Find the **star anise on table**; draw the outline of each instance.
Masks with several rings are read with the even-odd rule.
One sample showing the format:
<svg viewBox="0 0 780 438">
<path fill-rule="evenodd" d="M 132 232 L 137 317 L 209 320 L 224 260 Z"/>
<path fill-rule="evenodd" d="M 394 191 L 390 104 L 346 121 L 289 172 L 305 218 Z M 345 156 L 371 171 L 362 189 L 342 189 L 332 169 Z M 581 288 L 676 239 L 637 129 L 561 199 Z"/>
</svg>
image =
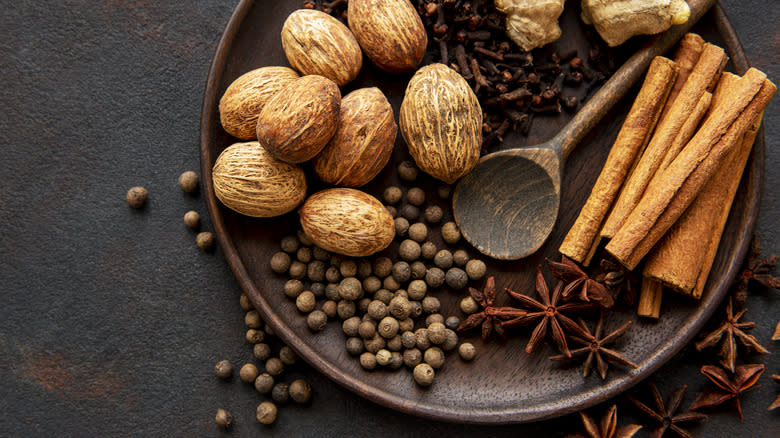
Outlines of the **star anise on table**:
<svg viewBox="0 0 780 438">
<path fill-rule="evenodd" d="M 735 370 L 735 359 L 737 355 L 737 348 L 738 344 L 742 344 L 746 350 L 754 352 L 758 354 L 767 354 L 770 352 L 761 345 L 755 337 L 744 332 L 755 327 L 755 322 L 740 322 L 739 319 L 743 316 L 747 309 L 743 309 L 734 315 L 733 310 L 733 305 L 732 300 L 730 297 L 726 307 L 726 319 L 712 332 L 707 335 L 700 341 L 696 342 L 695 347 L 699 352 L 712 347 L 720 343 L 718 354 L 722 358 L 719 362 L 722 366 L 732 372 Z"/>
<path fill-rule="evenodd" d="M 694 421 L 699 421 L 709 418 L 704 414 L 688 411 L 676 414 L 684 397 L 688 385 L 684 385 L 671 393 L 665 405 L 661 395 L 657 388 L 653 383 L 649 383 L 653 398 L 655 409 L 650 407 L 628 394 L 626 396 L 633 405 L 643 413 L 652 419 L 659 426 L 651 433 L 651 437 L 658 438 L 662 437 L 668 429 L 683 438 L 692 438 L 691 434 L 679 426 L 679 424 Z"/>
<path fill-rule="evenodd" d="M 482 307 L 482 311 L 471 315 L 461 323 L 457 330 L 461 332 L 469 330 L 481 325 L 481 336 L 483 340 L 487 339 L 494 329 L 496 333 L 503 337 L 505 336 L 504 327 L 505 321 L 515 319 L 526 315 L 526 311 L 510 307 L 494 307 L 493 305 L 495 298 L 495 280 L 492 276 L 487 279 L 483 292 L 470 287 L 469 292 L 472 298 Z"/>
<path fill-rule="evenodd" d="M 552 296 L 541 271 L 541 266 L 537 266 L 536 290 L 539 300 L 505 289 L 512 298 L 520 302 L 522 306 L 528 310 L 527 315 L 504 322 L 503 327 L 524 326 L 539 321 L 525 349 L 527 353 L 532 353 L 546 336 L 549 327 L 553 339 L 560 352 L 564 354 L 567 358 L 571 356 L 565 336 L 564 328 L 570 331 L 576 331 L 580 330 L 576 323 L 563 313 L 583 311 L 593 307 L 592 303 L 572 302 L 564 304 L 558 304 L 562 297 L 563 283 L 559 281 L 553 290 Z"/>
<path fill-rule="evenodd" d="M 774 401 L 768 408 L 768 410 L 772 410 L 777 408 L 780 407 L 780 395 L 778 395 L 776 399 Z M 780 375 L 774 374 L 771 376 L 775 383 L 780 384 Z"/>
<path fill-rule="evenodd" d="M 771 338 L 773 341 L 780 340 L 780 322 L 778 322 L 776 326 L 775 330 Z"/>
<path fill-rule="evenodd" d="M 760 244 L 757 237 L 754 234 L 748 254 L 745 261 L 745 267 L 738 278 L 736 288 L 735 295 L 740 306 L 745 303 L 751 279 L 766 287 L 771 288 L 780 289 L 780 278 L 774 277 L 771 272 L 779 261 L 780 257 L 776 255 L 770 256 L 762 259 Z"/>
<path fill-rule="evenodd" d="M 630 306 L 634 305 L 636 301 L 641 281 L 640 276 L 633 272 L 627 269 L 619 263 L 610 259 L 601 259 L 600 266 L 603 272 L 601 280 L 608 289 L 612 292 L 614 296 L 623 296 L 623 300 Z"/>
<path fill-rule="evenodd" d="M 584 320 L 579 319 L 579 331 L 573 330 L 570 338 L 580 344 L 584 345 L 584 347 L 572 350 L 571 355 L 572 359 L 581 357 L 588 354 L 583 366 L 583 377 L 587 377 L 591 372 L 594 366 L 594 361 L 597 370 L 602 379 L 606 378 L 608 367 L 607 362 L 629 368 L 636 369 L 638 365 L 626 358 L 621 354 L 605 346 L 615 342 L 626 333 L 633 322 L 629 320 L 618 328 L 606 335 L 602 337 L 603 319 L 604 318 L 600 317 L 592 334 Z M 551 360 L 564 360 L 568 359 L 563 353 L 550 357 Z"/>
<path fill-rule="evenodd" d="M 556 262 L 549 259 L 546 259 L 549 268 L 553 276 L 562 281 L 566 284 L 562 294 L 564 299 L 567 300 L 576 295 L 583 301 L 587 302 L 592 300 L 606 308 L 611 308 L 614 304 L 614 300 L 612 296 L 605 286 L 591 278 L 573 261 L 568 258 L 564 255 L 561 255 L 561 262 Z"/>
<path fill-rule="evenodd" d="M 739 397 L 741 394 L 757 387 L 756 382 L 765 369 L 763 363 L 737 366 L 732 378 L 730 378 L 726 371 L 719 367 L 711 365 L 706 365 L 701 368 L 701 372 L 713 382 L 721 391 L 710 388 L 699 394 L 689 409 L 695 410 L 704 407 L 712 407 L 733 399 L 738 415 L 742 421 L 743 416 Z"/>
<path fill-rule="evenodd" d="M 640 425 L 633 424 L 617 427 L 617 420 L 616 405 L 612 405 L 604 416 L 599 424 L 584 412 L 579 412 L 585 429 L 585 434 L 581 433 L 569 436 L 571 437 L 606 438 L 628 438 L 633 437 L 635 433 L 643 427 Z"/>
</svg>

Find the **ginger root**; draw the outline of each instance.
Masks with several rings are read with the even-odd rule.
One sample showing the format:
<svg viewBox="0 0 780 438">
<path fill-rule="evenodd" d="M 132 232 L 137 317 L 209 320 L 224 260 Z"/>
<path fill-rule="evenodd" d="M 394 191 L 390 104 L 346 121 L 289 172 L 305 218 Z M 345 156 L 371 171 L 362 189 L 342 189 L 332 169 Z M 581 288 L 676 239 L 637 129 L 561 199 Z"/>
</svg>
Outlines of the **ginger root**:
<svg viewBox="0 0 780 438">
<path fill-rule="evenodd" d="M 621 44 L 633 36 L 643 34 L 656 34 L 664 31 L 673 25 L 686 23 L 690 15 L 690 10 L 685 0 L 581 0 L 582 11 L 581 18 L 587 24 L 592 24 L 608 45 L 613 47 Z"/>
<path fill-rule="evenodd" d="M 506 21 L 507 35 L 520 47 L 525 51 L 529 51 L 535 48 L 543 46 L 558 39 L 562 33 L 558 23 L 558 18 L 563 11 L 564 0 L 494 0 L 495 8 L 506 15 Z"/>
</svg>

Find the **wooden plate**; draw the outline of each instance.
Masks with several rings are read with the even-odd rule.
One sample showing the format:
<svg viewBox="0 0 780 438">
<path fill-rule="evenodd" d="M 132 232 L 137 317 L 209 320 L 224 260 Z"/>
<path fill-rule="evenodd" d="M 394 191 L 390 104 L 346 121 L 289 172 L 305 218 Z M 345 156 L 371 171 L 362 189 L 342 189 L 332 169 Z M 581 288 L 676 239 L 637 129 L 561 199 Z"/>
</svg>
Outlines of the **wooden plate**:
<svg viewBox="0 0 780 438">
<path fill-rule="evenodd" d="M 517 423 L 560 416 L 604 401 L 640 382 L 674 355 L 697 333 L 725 295 L 746 252 L 758 212 L 764 155 L 763 131 L 759 135 L 728 222 L 706 294 L 700 303 L 666 292 L 660 322 L 638 319 L 631 308 L 619 307 L 605 321 L 609 330 L 630 317 L 635 324 L 617 347 L 640 366 L 632 372 L 612 367 L 605 382 L 595 375 L 582 379 L 580 365 L 562 366 L 547 359 L 555 352 L 549 344 L 530 356 L 523 351 L 530 331 L 520 332 L 507 341 L 492 339 L 484 345 L 476 335 L 467 337 L 480 351 L 475 362 L 465 363 L 451 353 L 431 388 L 417 387 L 408 370 L 365 372 L 346 351 L 339 322 L 331 321 L 326 330 L 316 335 L 307 328 L 305 318 L 282 292 L 285 279 L 270 272 L 268 260 L 278 250 L 280 237 L 295 232 L 299 223 L 295 212 L 279 218 L 262 220 L 244 217 L 226 208 L 214 197 L 210 171 L 218 154 L 236 140 L 225 133 L 219 123 L 218 102 L 225 89 L 237 76 L 260 66 L 288 65 L 280 44 L 280 30 L 287 15 L 303 1 L 263 2 L 244 0 L 237 7 L 221 39 L 210 70 L 202 110 L 200 149 L 203 183 L 211 219 L 226 258 L 240 284 L 275 332 L 317 370 L 363 397 L 392 408 L 429 418 L 472 423 Z M 549 241 L 534 256 L 515 262 L 488 261 L 489 275 L 497 276 L 497 285 L 532 294 L 534 268 L 546 257 L 556 257 L 558 247 L 594 183 L 635 92 L 604 119 L 571 156 L 565 169 L 560 218 Z M 718 6 L 693 29 L 707 40 L 726 46 L 733 61 L 732 70 L 742 73 L 748 65 L 738 40 Z M 387 76 L 366 62 L 358 80 L 342 91 L 368 86 L 378 86 L 385 92 L 397 113 L 409 75 Z M 570 117 L 564 114 L 556 118 L 537 118 L 528 137 L 508 136 L 507 145 L 537 144 L 551 137 Z M 575 7 L 569 7 L 562 18 L 563 38 L 554 45 L 564 50 L 576 47 L 585 54 L 583 27 L 577 20 Z M 387 185 L 400 183 L 393 169 L 409 156 L 400 134 L 391 163 L 365 190 L 378 196 Z M 461 314 L 456 305 L 465 293 L 439 291 L 434 294 L 441 298 L 444 315 Z M 419 184 L 435 199 L 435 184 L 427 179 Z M 310 177 L 310 192 L 324 186 Z M 460 245 L 474 256 L 479 254 L 461 241 Z"/>
</svg>

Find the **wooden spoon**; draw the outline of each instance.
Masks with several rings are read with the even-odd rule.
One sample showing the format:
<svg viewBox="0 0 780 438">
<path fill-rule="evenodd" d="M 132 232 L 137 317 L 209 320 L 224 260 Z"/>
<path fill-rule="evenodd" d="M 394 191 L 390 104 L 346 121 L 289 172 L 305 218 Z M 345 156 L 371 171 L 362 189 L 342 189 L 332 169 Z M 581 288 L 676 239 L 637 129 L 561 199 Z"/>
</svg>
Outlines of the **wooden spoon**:
<svg viewBox="0 0 780 438">
<path fill-rule="evenodd" d="M 653 58 L 669 50 L 713 4 L 716 0 L 689 0 L 691 15 L 687 23 L 672 28 L 648 42 L 624 64 L 578 112 L 554 138 L 540 145 L 504 150 L 483 156 L 474 169 L 460 180 L 453 195 L 453 212 L 464 238 L 483 253 L 496 259 L 513 260 L 528 256 L 540 248 L 550 234 L 557 219 L 560 201 L 561 173 L 567 156 L 587 134 L 644 74 Z"/>
</svg>

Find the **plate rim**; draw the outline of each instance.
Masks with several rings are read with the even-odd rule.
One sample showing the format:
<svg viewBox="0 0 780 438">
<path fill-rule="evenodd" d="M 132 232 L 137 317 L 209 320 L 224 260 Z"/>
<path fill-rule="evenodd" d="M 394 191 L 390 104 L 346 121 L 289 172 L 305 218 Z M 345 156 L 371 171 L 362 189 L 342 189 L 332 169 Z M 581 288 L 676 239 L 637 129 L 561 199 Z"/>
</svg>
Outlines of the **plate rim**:
<svg viewBox="0 0 780 438">
<path fill-rule="evenodd" d="M 429 419 L 468 424 L 491 424 L 496 425 L 526 423 L 558 417 L 590 407 L 621 394 L 651 375 L 684 347 L 710 318 L 727 293 L 741 266 L 741 262 L 747 252 L 756 223 L 762 195 L 765 157 L 765 142 L 763 122 L 759 131 L 748 163 L 749 167 L 741 182 L 753 196 L 744 210 L 740 212 L 740 222 L 747 225 L 736 235 L 737 247 L 727 260 L 728 269 L 711 291 L 714 298 L 704 305 L 700 317 L 679 327 L 684 333 L 671 344 L 665 344 L 646 360 L 647 365 L 640 372 L 622 377 L 596 396 L 572 404 L 566 408 L 518 411 L 506 409 L 486 411 L 483 407 L 478 410 L 444 409 L 440 406 L 432 407 L 366 384 L 355 376 L 337 371 L 276 315 L 252 279 L 226 229 L 218 201 L 213 191 L 209 134 L 219 119 L 217 111 L 219 85 L 222 79 L 227 56 L 237 33 L 255 0 L 240 0 L 229 20 L 216 47 L 208 73 L 201 110 L 199 149 L 202 185 L 211 222 L 227 262 L 240 287 L 278 336 L 316 370 L 341 386 L 366 399 L 395 410 Z M 714 14 L 714 22 L 737 72 L 741 74 L 751 66 L 740 42 L 720 3 L 716 4 L 709 13 Z"/>
</svg>

